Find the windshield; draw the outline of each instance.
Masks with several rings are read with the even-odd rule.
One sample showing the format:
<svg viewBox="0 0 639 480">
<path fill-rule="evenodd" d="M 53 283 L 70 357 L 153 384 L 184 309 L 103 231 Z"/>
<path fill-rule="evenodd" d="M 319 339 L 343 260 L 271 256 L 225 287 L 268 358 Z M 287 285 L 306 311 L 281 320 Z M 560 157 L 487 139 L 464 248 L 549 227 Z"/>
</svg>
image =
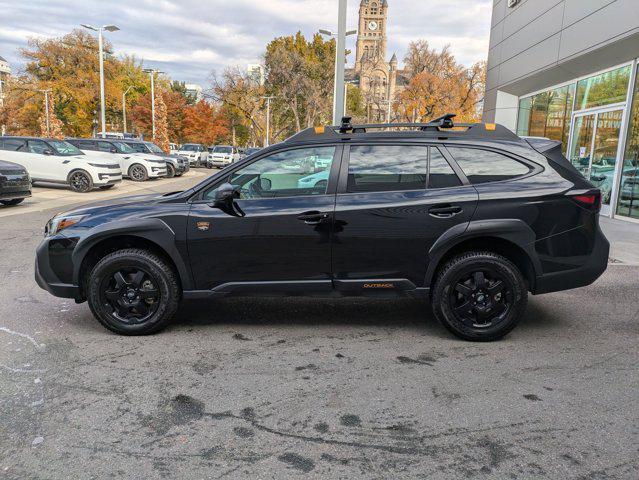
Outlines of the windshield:
<svg viewBox="0 0 639 480">
<path fill-rule="evenodd" d="M 115 146 L 119 153 L 135 153 L 136 151 L 130 146 L 123 142 L 115 141 L 111 143 Z"/>
<path fill-rule="evenodd" d="M 149 150 L 153 153 L 159 154 L 160 155 L 164 155 L 164 151 L 159 147 L 155 144 L 151 142 L 145 142 L 145 144 Z"/>
<path fill-rule="evenodd" d="M 184 151 L 198 151 L 198 146 L 193 144 L 185 144 L 187 145 L 183 145 L 181 149 Z"/>
<path fill-rule="evenodd" d="M 230 154 L 232 153 L 232 147 L 228 146 L 217 146 L 213 148 L 213 153 L 217 153 Z"/>
<path fill-rule="evenodd" d="M 65 141 L 53 140 L 48 142 L 56 151 L 59 155 L 63 156 L 84 155 L 78 148 L 71 144 Z"/>
</svg>

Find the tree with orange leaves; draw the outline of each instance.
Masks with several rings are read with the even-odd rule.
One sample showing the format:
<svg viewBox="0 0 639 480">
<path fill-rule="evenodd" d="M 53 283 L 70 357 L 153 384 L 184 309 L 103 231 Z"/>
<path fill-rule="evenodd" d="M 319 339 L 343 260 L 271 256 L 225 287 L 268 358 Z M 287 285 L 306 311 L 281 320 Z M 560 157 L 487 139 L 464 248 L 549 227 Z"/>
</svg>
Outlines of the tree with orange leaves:
<svg viewBox="0 0 639 480">
<path fill-rule="evenodd" d="M 229 135 L 229 131 L 228 120 L 221 112 L 205 101 L 203 100 L 193 105 L 187 106 L 184 112 L 184 128 L 183 132 L 184 136 L 189 142 L 200 143 L 207 145 L 214 144 L 218 142 Z"/>
<path fill-rule="evenodd" d="M 480 105 L 483 99 L 485 85 L 486 67 L 485 62 L 480 62 L 468 68 L 458 64 L 447 46 L 438 52 L 430 48 L 428 42 L 422 40 L 410 44 L 408 52 L 404 60 L 410 79 L 408 86 L 401 92 L 394 107 L 395 112 L 400 121 L 417 122 L 427 121 L 448 113 L 456 113 L 456 122 L 475 122 L 481 119 Z"/>
<path fill-rule="evenodd" d="M 158 91 L 155 96 L 155 126 L 156 124 L 155 132 L 154 143 L 162 149 L 166 154 L 170 151 L 167 115 L 167 108 L 163 99 L 163 95 L 161 91 Z"/>
</svg>

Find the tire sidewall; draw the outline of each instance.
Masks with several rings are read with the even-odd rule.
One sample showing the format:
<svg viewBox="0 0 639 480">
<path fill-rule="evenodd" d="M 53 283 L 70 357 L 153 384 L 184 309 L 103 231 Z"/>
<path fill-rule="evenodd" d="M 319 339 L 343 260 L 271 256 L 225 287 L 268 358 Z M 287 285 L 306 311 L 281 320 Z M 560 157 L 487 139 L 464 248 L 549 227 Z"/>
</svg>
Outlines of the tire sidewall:
<svg viewBox="0 0 639 480">
<path fill-rule="evenodd" d="M 68 183 L 71 189 L 75 192 L 82 193 L 86 193 L 92 190 L 93 186 L 93 181 L 91 175 L 87 172 L 83 170 L 74 170 L 69 174 L 68 179 Z M 88 187 L 85 189 L 78 189 L 73 186 L 72 179 L 76 174 L 81 174 L 85 176 L 88 180 Z"/>
<path fill-rule="evenodd" d="M 171 163 L 167 164 L 167 178 L 172 178 L 176 176 L 176 170 L 175 168 Z"/>
<path fill-rule="evenodd" d="M 116 252 L 107 256 L 97 264 L 91 272 L 87 284 L 87 299 L 92 312 L 101 324 L 110 330 L 120 334 L 129 335 L 142 335 L 152 333 L 164 327 L 176 311 L 179 293 L 175 284 L 166 272 L 167 267 L 157 262 L 155 257 L 149 257 L 134 253 Z M 145 270 L 152 278 L 153 282 L 160 294 L 160 304 L 152 317 L 143 323 L 130 325 L 124 323 L 114 318 L 100 302 L 100 289 L 104 279 L 122 268 L 137 267 Z"/>
<path fill-rule="evenodd" d="M 148 180 L 148 172 L 145 166 L 141 164 L 138 163 L 132 164 L 129 169 L 129 178 L 134 181 L 139 182 L 140 182 Z M 144 174 L 143 178 L 139 179 L 134 178 L 132 174 L 132 173 L 135 168 L 141 168 L 144 173 Z"/>
<path fill-rule="evenodd" d="M 526 307 L 527 299 L 527 288 L 525 280 L 518 269 L 512 262 L 501 256 L 483 253 L 472 253 L 455 258 L 444 267 L 436 283 L 433 294 L 433 310 L 436 317 L 446 328 L 456 335 L 464 339 L 474 341 L 492 341 L 501 338 L 510 332 L 519 323 Z M 481 269 L 482 267 L 496 270 L 509 284 L 513 296 L 512 305 L 505 319 L 493 326 L 483 329 L 469 327 L 456 320 L 449 303 L 449 297 L 450 289 L 454 287 L 454 281 L 463 271 Z"/>
</svg>

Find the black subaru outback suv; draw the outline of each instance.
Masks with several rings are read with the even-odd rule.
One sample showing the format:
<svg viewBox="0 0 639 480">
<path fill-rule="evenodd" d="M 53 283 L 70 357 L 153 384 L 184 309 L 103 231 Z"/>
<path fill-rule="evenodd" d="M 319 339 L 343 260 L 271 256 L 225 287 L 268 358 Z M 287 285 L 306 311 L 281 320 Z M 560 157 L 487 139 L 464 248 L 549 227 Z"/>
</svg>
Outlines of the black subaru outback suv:
<svg viewBox="0 0 639 480">
<path fill-rule="evenodd" d="M 164 328 L 179 308 L 180 301 L 223 296 L 359 296 L 382 297 L 411 296 L 429 298 L 435 315 L 452 333 L 467 340 L 492 341 L 512 331 L 524 313 L 528 292 L 539 294 L 585 286 L 595 281 L 607 268 L 609 245 L 599 227 L 600 194 L 564 157 L 558 142 L 518 137 L 502 126 L 487 124 L 453 125 L 451 114 L 424 124 L 382 125 L 353 126 L 347 117 L 340 126 L 304 130 L 282 143 L 257 152 L 184 192 L 117 199 L 57 215 L 47 223 L 44 240 L 37 250 L 36 281 L 54 295 L 87 302 L 95 317 L 108 329 L 124 335 L 148 334 Z"/>
</svg>

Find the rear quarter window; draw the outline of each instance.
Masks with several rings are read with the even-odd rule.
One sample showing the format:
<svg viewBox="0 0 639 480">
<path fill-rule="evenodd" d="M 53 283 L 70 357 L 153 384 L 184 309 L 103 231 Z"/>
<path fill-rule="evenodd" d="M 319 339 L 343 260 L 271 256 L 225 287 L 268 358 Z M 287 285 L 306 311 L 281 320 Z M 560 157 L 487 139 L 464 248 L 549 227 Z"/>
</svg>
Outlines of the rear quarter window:
<svg viewBox="0 0 639 480">
<path fill-rule="evenodd" d="M 532 171 L 530 167 L 518 161 L 500 153 L 475 148 L 459 147 L 448 147 L 448 150 L 460 167 L 468 179 L 472 184 L 478 184 L 510 180 L 526 175 Z"/>
</svg>

